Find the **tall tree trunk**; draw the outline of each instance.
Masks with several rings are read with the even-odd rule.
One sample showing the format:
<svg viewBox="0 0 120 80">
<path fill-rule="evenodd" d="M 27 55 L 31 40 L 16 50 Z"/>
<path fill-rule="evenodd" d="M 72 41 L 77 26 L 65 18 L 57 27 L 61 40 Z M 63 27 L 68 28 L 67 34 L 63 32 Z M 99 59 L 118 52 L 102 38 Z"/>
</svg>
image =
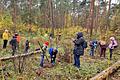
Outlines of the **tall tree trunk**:
<svg viewBox="0 0 120 80">
<path fill-rule="evenodd" d="M 91 39 L 93 34 L 93 30 L 94 18 L 94 4 L 95 0 L 91 0 L 90 7 L 90 39 Z"/>
<path fill-rule="evenodd" d="M 29 20 L 28 25 L 29 29 L 29 33 L 31 33 L 32 24 L 30 23 L 32 23 L 31 20 L 32 20 L 31 17 L 32 17 L 31 14 L 32 2 L 32 0 L 28 0 L 28 7 L 29 13 L 28 18 Z"/>
<path fill-rule="evenodd" d="M 96 12 L 96 18 L 95 22 L 96 20 L 95 25 L 95 30 L 96 34 L 99 28 L 99 23 L 100 11 L 100 4 L 99 0 L 98 1 L 97 5 L 98 3 L 97 7 Z"/>
<path fill-rule="evenodd" d="M 54 19 L 54 14 L 53 5 L 53 1 L 51 0 L 49 0 L 49 3 L 50 15 L 51 27 L 52 27 L 51 32 L 54 37 L 54 26 L 55 28 Z"/>
<path fill-rule="evenodd" d="M 107 12 L 107 5 L 106 0 L 105 0 L 105 4 L 103 10 L 103 12 L 101 18 L 103 18 L 104 21 L 106 21 L 105 18 L 106 20 Z M 101 24 L 103 24 L 100 29 L 101 31 L 100 30 L 101 34 L 101 35 L 105 34 L 107 30 L 107 25 L 106 24 L 107 22 L 103 23 Z"/>
<path fill-rule="evenodd" d="M 72 26 L 76 26 L 76 6 L 77 0 L 73 0 L 73 12 L 72 23 L 73 23 Z"/>
<path fill-rule="evenodd" d="M 109 0 L 109 6 L 107 16 L 107 29 L 110 29 L 110 24 L 108 23 L 110 23 L 109 19 L 111 7 L 111 0 Z"/>
<path fill-rule="evenodd" d="M 17 11 L 16 6 L 16 0 L 12 0 L 12 7 L 13 11 L 12 9 L 12 15 L 13 27 L 13 31 L 16 32 L 16 19 L 17 21 L 16 17 L 17 15 L 16 12 L 17 12 L 16 9 Z"/>
</svg>

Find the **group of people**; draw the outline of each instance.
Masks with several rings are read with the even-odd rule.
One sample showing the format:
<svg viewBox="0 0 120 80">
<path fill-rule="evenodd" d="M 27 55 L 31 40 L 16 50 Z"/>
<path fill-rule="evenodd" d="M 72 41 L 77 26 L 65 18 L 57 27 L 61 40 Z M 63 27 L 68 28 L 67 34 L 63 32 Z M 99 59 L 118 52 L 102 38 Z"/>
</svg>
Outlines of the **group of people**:
<svg viewBox="0 0 120 80">
<path fill-rule="evenodd" d="M 105 59 L 106 49 L 109 48 L 110 56 L 110 61 L 112 58 L 113 51 L 116 47 L 117 49 L 118 44 L 115 38 L 114 37 L 110 37 L 110 39 L 109 43 L 106 43 L 105 38 L 104 36 L 103 39 L 99 41 L 95 40 L 93 40 L 89 42 L 90 50 L 89 54 L 90 56 L 94 56 L 95 50 L 96 52 L 97 47 L 99 47 L 100 55 L 101 58 L 103 56 Z M 84 49 L 87 48 L 87 43 L 84 38 L 83 35 L 83 33 L 82 32 L 78 32 L 76 36 L 76 39 L 73 40 L 74 44 L 74 48 L 73 52 L 74 56 L 74 66 L 78 67 L 79 69 L 80 65 L 80 56 L 84 55 Z"/>
<path fill-rule="evenodd" d="M 48 50 L 51 60 L 51 64 L 54 65 L 55 65 L 56 61 L 56 56 L 58 52 L 58 49 L 55 47 L 56 48 L 52 47 L 48 48 L 49 42 L 46 41 L 43 45 L 42 47 L 42 51 L 41 55 L 40 64 L 41 67 L 44 67 L 44 58 L 45 56 L 49 63 L 49 59 L 48 61 L 46 54 L 47 50 Z M 38 49 L 35 51 L 39 50 L 41 49 Z"/>
<path fill-rule="evenodd" d="M 15 33 L 12 37 L 12 38 L 9 42 L 10 46 L 11 44 L 12 51 L 12 55 L 16 54 L 15 53 L 19 48 L 19 46 L 21 38 L 19 34 L 17 33 Z M 3 49 L 6 49 L 8 42 L 9 38 L 9 34 L 8 30 L 5 30 L 2 35 L 3 41 Z M 25 45 L 25 52 L 28 52 L 29 46 L 29 42 L 30 41 L 26 40 Z"/>
<path fill-rule="evenodd" d="M 19 34 L 17 33 L 15 33 L 12 38 L 9 42 L 9 43 L 11 46 L 12 51 L 12 55 L 13 57 L 19 48 L 19 45 L 21 38 Z M 47 40 L 42 46 L 41 50 L 42 49 L 40 64 L 41 67 L 43 67 L 44 62 L 44 58 L 46 55 L 47 50 L 49 45 L 49 43 Z M 57 48 L 50 47 L 48 52 L 49 52 L 51 60 L 51 62 L 54 66 L 55 63 L 56 55 L 58 52 Z M 3 49 L 6 49 L 9 38 L 9 34 L 8 30 L 5 30 L 2 35 L 3 41 Z M 28 51 L 30 48 L 30 44 L 29 40 L 26 40 L 25 42 L 24 53 L 28 53 Z M 39 48 L 37 49 L 36 50 L 36 51 L 41 49 Z"/>
<path fill-rule="evenodd" d="M 103 57 L 105 58 L 106 54 L 106 49 L 109 48 L 110 56 L 110 61 L 112 58 L 113 51 L 116 47 L 117 49 L 118 44 L 115 38 L 114 37 L 110 37 L 109 42 L 109 43 L 106 42 L 104 36 L 103 39 L 99 41 L 96 40 L 90 41 L 89 47 L 90 45 L 90 55 L 93 56 L 94 56 L 95 51 L 98 46 L 100 47 L 100 57 L 104 56 Z"/>
<path fill-rule="evenodd" d="M 100 57 L 103 57 L 101 56 L 105 57 L 105 53 L 108 46 L 110 53 L 110 59 L 112 59 L 113 50 L 118 46 L 118 44 L 115 38 L 114 37 L 110 37 L 110 42 L 108 43 L 107 44 L 104 37 L 103 39 L 99 41 L 95 40 L 93 40 L 89 42 L 90 52 L 89 51 L 90 56 L 94 56 L 95 51 L 99 45 L 100 48 Z M 74 57 L 74 66 L 79 68 L 80 66 L 80 56 L 83 56 L 84 54 L 84 48 L 85 50 L 88 46 L 87 45 L 87 41 L 85 40 L 82 32 L 78 32 L 76 35 L 76 37 L 77 38 L 73 39 L 74 47 L 73 51 Z M 48 50 L 49 43 L 48 41 L 46 42 L 42 45 L 42 51 L 41 56 L 40 65 L 42 68 L 44 63 L 44 59 L 45 55 L 47 57 L 45 53 L 47 52 L 47 49 L 49 54 L 50 54 L 51 62 L 54 65 L 55 64 L 56 56 L 58 52 L 58 49 L 56 48 L 50 47 Z M 17 49 L 19 49 L 20 37 L 21 36 L 17 33 L 15 33 L 9 43 L 10 43 L 13 53 L 12 51 L 12 55 L 14 55 Z M 9 30 L 5 30 L 5 31 L 2 36 L 3 40 L 3 49 L 5 49 L 7 45 L 9 36 L 8 31 Z M 24 48 L 25 53 L 27 53 L 30 47 L 29 43 L 30 45 L 30 43 L 27 39 L 25 42 L 25 50 Z M 35 51 L 40 50 L 40 48 L 39 49 L 35 49 L 37 50 Z"/>
</svg>

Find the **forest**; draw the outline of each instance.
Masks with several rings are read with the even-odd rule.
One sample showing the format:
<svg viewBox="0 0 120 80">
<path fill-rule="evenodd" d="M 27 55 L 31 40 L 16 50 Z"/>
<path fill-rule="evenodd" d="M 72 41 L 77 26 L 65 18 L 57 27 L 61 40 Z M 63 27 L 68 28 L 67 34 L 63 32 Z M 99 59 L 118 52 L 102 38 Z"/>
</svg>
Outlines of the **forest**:
<svg viewBox="0 0 120 80">
<path fill-rule="evenodd" d="M 120 80 L 120 45 L 119 47 L 120 41 L 120 0 L 0 0 L 0 80 Z M 83 44 L 79 40 L 84 41 Z M 109 70 L 105 72 L 104 74 L 104 70 Z M 50 50 L 54 50 L 51 53 Z M 100 78 L 101 76 L 102 74 L 102 78 Z M 96 43 L 93 42 L 96 41 Z M 15 36 L 20 36 L 18 37 Z"/>
</svg>

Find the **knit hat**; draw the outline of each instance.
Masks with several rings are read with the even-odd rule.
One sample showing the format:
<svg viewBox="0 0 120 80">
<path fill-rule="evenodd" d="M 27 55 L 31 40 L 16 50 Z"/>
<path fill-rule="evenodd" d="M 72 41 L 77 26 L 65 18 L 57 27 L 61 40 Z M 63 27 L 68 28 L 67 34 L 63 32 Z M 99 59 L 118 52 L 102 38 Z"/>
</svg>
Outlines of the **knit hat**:
<svg viewBox="0 0 120 80">
<path fill-rule="evenodd" d="M 114 37 L 110 37 L 110 40 L 115 40 L 115 38 Z"/>
<path fill-rule="evenodd" d="M 7 28 L 5 31 L 6 32 L 8 32 Z"/>
<path fill-rule="evenodd" d="M 47 47 L 49 44 L 49 42 L 47 41 L 44 43 Z"/>
<path fill-rule="evenodd" d="M 15 33 L 15 36 L 18 36 L 18 33 Z"/>
</svg>

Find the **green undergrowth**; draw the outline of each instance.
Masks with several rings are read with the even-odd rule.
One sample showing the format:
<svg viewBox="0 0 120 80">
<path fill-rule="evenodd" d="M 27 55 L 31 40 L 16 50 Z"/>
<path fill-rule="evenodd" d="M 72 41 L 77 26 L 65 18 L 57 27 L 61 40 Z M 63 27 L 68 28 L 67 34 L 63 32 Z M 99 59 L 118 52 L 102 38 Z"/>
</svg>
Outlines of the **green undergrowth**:
<svg viewBox="0 0 120 80">
<path fill-rule="evenodd" d="M 23 80 L 88 80 L 92 77 L 104 70 L 113 64 L 117 61 L 119 60 L 120 56 L 120 46 L 116 49 L 114 51 L 113 58 L 110 62 L 109 57 L 109 51 L 107 48 L 106 57 L 107 58 L 100 58 L 98 52 L 95 53 L 95 57 L 90 57 L 89 54 L 89 46 L 87 50 L 86 48 L 85 55 L 80 58 L 81 67 L 79 69 L 73 66 L 73 56 L 72 52 L 73 48 L 73 44 L 71 40 L 71 38 L 73 38 L 75 34 L 75 31 L 74 34 L 70 33 L 68 35 L 67 31 L 65 31 L 63 34 L 63 38 L 62 36 L 58 49 L 59 53 L 57 54 L 62 55 L 64 55 L 66 53 L 70 53 L 72 57 L 72 63 L 67 63 L 63 60 L 61 58 L 60 62 L 57 62 L 55 66 L 51 68 L 43 68 L 43 72 L 39 77 L 36 73 L 36 69 L 40 68 L 39 67 L 40 59 L 40 54 L 33 56 L 25 58 L 24 63 L 24 70 L 21 74 L 18 72 L 19 60 L 16 59 L 15 61 L 16 69 L 17 69 L 15 73 L 14 65 L 12 60 L 5 61 L 3 64 L 5 67 L 6 68 L 5 73 L 7 72 L 11 75 L 7 76 L 6 75 L 7 80 L 16 80 L 21 77 L 25 79 Z M 29 36 L 28 38 L 28 34 L 24 35 L 24 38 L 21 40 L 20 49 L 17 54 L 22 54 L 24 50 L 24 43 L 25 39 L 30 39 L 28 40 L 34 39 L 35 41 L 35 43 L 31 43 L 30 46 L 30 51 L 36 50 L 35 49 L 40 47 L 38 46 L 40 45 L 36 44 L 37 40 L 37 38 L 43 38 L 47 40 L 48 39 L 44 38 L 44 35 L 40 35 L 40 33 L 35 33 L 37 34 L 31 34 L 30 38 Z M 10 56 L 12 51 L 11 50 L 10 46 L 8 46 L 6 50 L 4 49 L 3 51 L 2 46 L 2 39 L 0 39 L 0 46 L 1 44 L 0 51 L 0 57 L 9 56 Z M 0 72 L 0 80 L 2 80 L 3 74 L 2 76 L 2 72 Z M 86 38 L 88 42 L 88 35 L 85 35 L 85 40 Z M 98 37 L 100 35 L 97 34 L 94 38 Z M 118 36 L 117 35 L 117 39 L 120 40 L 120 37 Z M 55 47 L 58 45 L 55 43 L 54 46 Z M 49 55 L 47 52 L 47 56 L 49 57 Z M 45 62 L 47 62 L 46 60 L 45 58 Z M 65 32 L 67 33 L 65 34 L 64 34 Z M 41 43 L 43 42 L 41 41 L 40 41 Z M 55 42 L 55 39 L 54 41 Z M 49 59 L 50 61 L 50 58 Z"/>
</svg>

